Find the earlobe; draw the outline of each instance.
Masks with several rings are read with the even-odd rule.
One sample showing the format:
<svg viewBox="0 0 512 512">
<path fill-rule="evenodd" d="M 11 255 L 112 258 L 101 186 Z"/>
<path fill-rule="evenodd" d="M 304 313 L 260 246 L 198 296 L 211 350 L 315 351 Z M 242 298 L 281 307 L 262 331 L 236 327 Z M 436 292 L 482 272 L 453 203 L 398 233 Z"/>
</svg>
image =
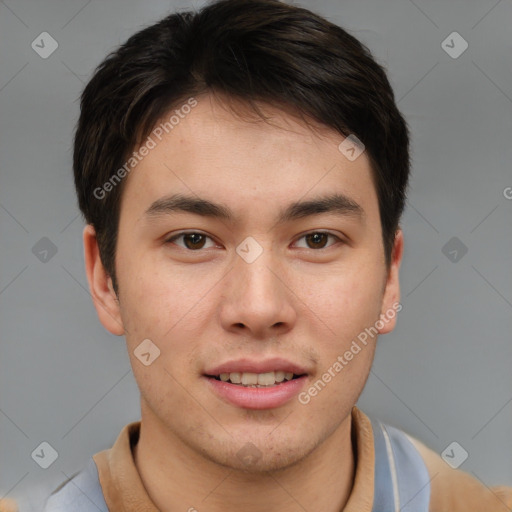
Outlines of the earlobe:
<svg viewBox="0 0 512 512">
<path fill-rule="evenodd" d="M 89 224 L 84 228 L 83 235 L 85 266 L 89 287 L 97 313 L 101 323 L 110 333 L 120 336 L 125 332 L 121 317 L 118 299 L 112 285 L 112 281 L 110 277 L 106 272 L 100 257 L 95 230 L 93 226 Z"/>
<path fill-rule="evenodd" d="M 383 298 L 379 325 L 383 325 L 379 330 L 379 334 L 386 334 L 392 331 L 396 324 L 396 318 L 397 314 L 402 308 L 400 301 L 400 295 L 399 272 L 403 254 L 403 233 L 401 229 L 398 229 L 395 234 L 394 244 L 391 258 L 391 262 L 387 277 Z"/>
</svg>

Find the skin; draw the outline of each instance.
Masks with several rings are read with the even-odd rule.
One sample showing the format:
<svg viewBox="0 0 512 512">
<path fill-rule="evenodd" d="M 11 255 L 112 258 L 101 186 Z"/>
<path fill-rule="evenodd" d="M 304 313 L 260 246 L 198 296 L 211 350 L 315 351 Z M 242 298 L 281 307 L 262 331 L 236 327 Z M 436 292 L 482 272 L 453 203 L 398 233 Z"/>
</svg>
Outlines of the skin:
<svg viewBox="0 0 512 512">
<path fill-rule="evenodd" d="M 351 163 L 337 148 L 344 137 L 324 126 L 308 127 L 290 112 L 265 106 L 265 113 L 272 116 L 271 123 L 234 115 L 218 96 L 198 96 L 198 104 L 136 167 L 127 178 L 122 200 L 116 258 L 119 298 L 101 262 L 92 225 L 84 228 L 86 272 L 99 319 L 110 333 L 125 336 L 134 375 L 141 393 L 141 433 L 133 458 L 149 495 L 160 510 L 233 510 L 258 511 L 341 510 L 351 493 L 355 468 L 349 416 L 365 384 L 374 358 L 375 337 L 306 406 L 295 398 L 278 408 L 252 411 L 226 403 L 211 392 L 202 375 L 206 368 L 243 357 L 258 360 L 279 356 L 308 368 L 307 389 L 350 347 L 351 341 L 400 301 L 399 274 L 404 238 L 398 229 L 390 267 L 385 265 L 377 197 L 366 153 Z M 364 219 L 325 212 L 276 226 L 277 214 L 293 201 L 311 199 L 337 191 L 350 197 L 364 209 Z M 237 219 L 232 222 L 181 212 L 148 219 L 143 213 L 155 200 L 172 193 L 193 194 L 231 208 Z M 236 248 L 248 235 L 257 240 L 264 252 L 250 265 L 236 253 Z M 147 337 L 160 348 L 160 356 L 147 367 L 133 355 L 138 345 Z M 166 240 L 184 230 L 206 234 L 203 248 L 192 250 L 183 237 L 166 244 Z M 236 454 L 249 442 L 259 450 L 259 457 L 249 468 Z M 320 230 L 336 235 L 315 244 L 303 235 Z M 381 335 L 394 330 L 394 318 L 378 330 Z"/>
</svg>

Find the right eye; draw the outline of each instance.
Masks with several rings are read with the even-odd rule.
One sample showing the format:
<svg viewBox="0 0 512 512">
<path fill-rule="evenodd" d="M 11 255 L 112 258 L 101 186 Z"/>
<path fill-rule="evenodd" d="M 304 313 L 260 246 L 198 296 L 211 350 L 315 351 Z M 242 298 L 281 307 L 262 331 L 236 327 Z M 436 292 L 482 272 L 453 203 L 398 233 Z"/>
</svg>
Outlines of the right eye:
<svg viewBox="0 0 512 512">
<path fill-rule="evenodd" d="M 197 251 L 205 248 L 205 242 L 208 238 L 213 241 L 210 237 L 202 233 L 198 232 L 183 232 L 178 234 L 174 235 L 165 241 L 166 244 L 171 243 L 175 243 L 176 239 L 177 240 L 183 239 L 183 245 L 176 243 L 178 246 L 191 251 Z M 215 247 L 214 243 L 211 247 Z"/>
</svg>

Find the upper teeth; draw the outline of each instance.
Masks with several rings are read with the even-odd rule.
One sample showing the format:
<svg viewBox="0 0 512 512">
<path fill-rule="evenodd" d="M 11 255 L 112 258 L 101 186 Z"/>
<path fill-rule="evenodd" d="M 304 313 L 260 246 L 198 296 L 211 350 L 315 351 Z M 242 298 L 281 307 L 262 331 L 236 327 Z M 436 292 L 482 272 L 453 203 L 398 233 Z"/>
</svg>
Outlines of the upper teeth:
<svg viewBox="0 0 512 512">
<path fill-rule="evenodd" d="M 219 377 L 223 381 L 230 381 L 235 384 L 241 384 L 247 386 L 255 385 L 268 386 L 273 385 L 277 382 L 279 383 L 285 380 L 291 380 L 294 374 L 292 372 L 276 371 L 272 371 L 270 372 L 257 374 L 255 373 L 243 372 L 221 373 Z"/>
</svg>

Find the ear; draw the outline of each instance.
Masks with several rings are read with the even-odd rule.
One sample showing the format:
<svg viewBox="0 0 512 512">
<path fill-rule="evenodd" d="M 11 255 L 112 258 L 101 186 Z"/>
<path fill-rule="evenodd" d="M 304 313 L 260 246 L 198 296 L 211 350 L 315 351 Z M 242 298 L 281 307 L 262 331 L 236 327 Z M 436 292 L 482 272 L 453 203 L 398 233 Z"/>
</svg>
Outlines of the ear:
<svg viewBox="0 0 512 512">
<path fill-rule="evenodd" d="M 120 336 L 125 332 L 121 317 L 119 303 L 117 296 L 113 288 L 111 278 L 106 272 L 101 260 L 95 231 L 94 227 L 89 223 L 84 229 L 83 236 L 85 263 L 86 272 L 90 290 L 97 313 L 101 323 L 110 333 Z"/>
<path fill-rule="evenodd" d="M 399 303 L 400 297 L 399 270 L 403 254 L 403 233 L 401 229 L 398 229 L 395 234 L 395 238 L 391 258 L 391 262 L 385 286 L 382 304 L 380 319 L 384 325 L 378 330 L 379 334 L 386 334 L 392 331 L 396 324 L 396 317 L 398 312 L 402 309 L 402 305 Z"/>
</svg>

